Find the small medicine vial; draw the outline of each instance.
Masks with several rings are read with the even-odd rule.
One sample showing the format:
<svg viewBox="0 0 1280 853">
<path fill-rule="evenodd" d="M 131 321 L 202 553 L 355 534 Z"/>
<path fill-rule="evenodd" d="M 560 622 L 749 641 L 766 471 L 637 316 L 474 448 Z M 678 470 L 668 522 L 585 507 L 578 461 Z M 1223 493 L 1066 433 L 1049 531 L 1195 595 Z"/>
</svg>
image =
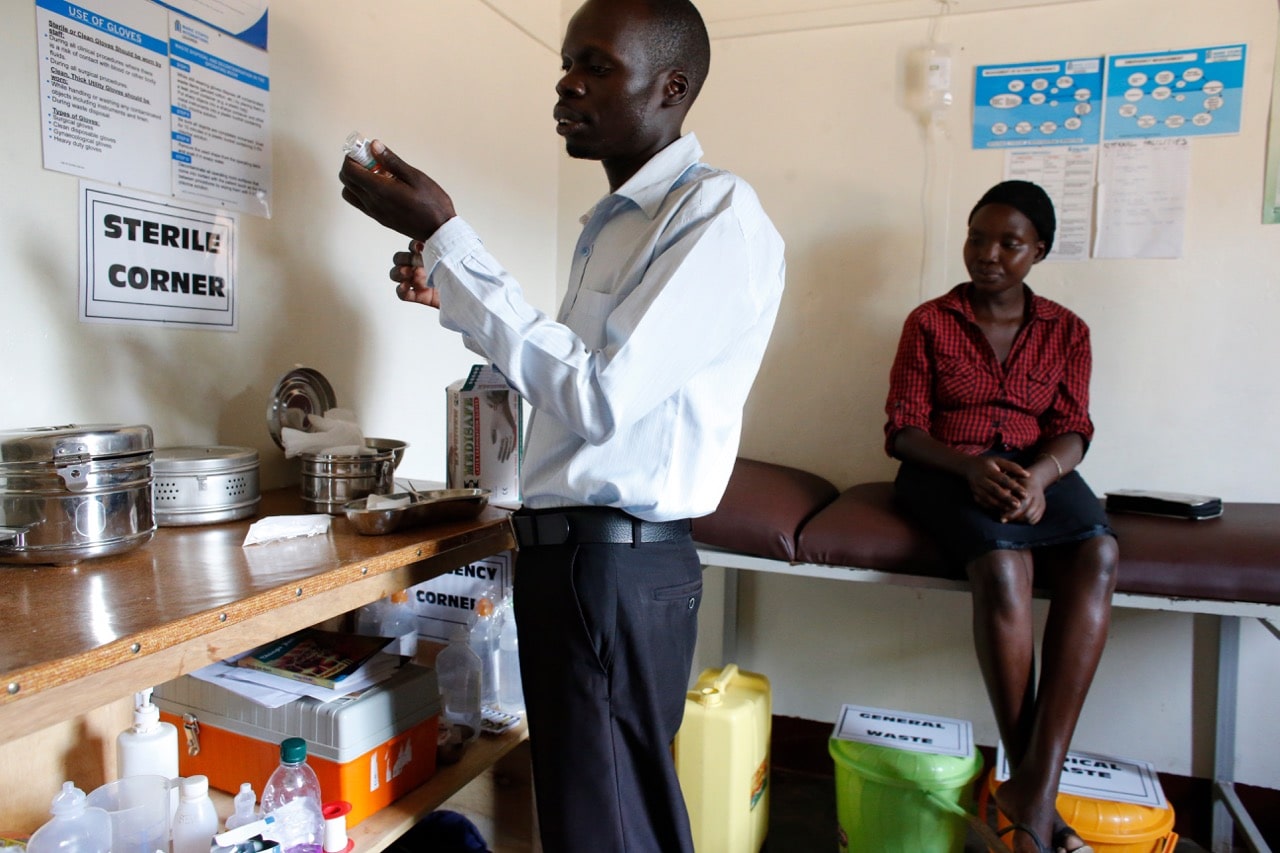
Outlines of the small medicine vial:
<svg viewBox="0 0 1280 853">
<path fill-rule="evenodd" d="M 353 131 L 346 139 L 343 149 L 346 156 L 355 161 L 369 170 L 381 174 L 391 175 L 388 171 L 380 165 L 370 149 L 370 140 L 358 131 Z"/>
</svg>

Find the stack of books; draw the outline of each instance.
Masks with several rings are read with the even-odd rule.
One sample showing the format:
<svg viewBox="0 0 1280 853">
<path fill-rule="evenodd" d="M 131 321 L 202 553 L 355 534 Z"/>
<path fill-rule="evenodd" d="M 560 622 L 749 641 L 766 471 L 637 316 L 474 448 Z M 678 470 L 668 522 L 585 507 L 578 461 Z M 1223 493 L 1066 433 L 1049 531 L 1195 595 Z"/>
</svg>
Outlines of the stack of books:
<svg viewBox="0 0 1280 853">
<path fill-rule="evenodd" d="M 308 628 L 242 654 L 192 672 L 193 677 L 214 683 L 266 707 L 279 707 L 304 696 L 327 702 L 367 689 L 389 678 L 406 660 L 402 656 L 386 651 L 389 646 L 398 647 L 399 640 Z"/>
</svg>

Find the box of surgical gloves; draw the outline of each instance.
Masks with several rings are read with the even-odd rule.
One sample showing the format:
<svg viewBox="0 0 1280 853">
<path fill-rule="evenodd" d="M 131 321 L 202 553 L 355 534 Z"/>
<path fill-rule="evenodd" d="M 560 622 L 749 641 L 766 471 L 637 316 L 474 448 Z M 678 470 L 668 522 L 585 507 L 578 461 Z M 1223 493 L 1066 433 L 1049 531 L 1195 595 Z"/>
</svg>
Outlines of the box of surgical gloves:
<svg viewBox="0 0 1280 853">
<path fill-rule="evenodd" d="M 447 487 L 452 488 L 480 488 L 490 491 L 490 503 L 499 507 L 514 509 L 521 506 L 520 471 L 523 454 L 523 409 L 520 395 L 511 387 L 504 376 L 493 365 L 479 364 L 472 367 L 468 376 L 447 386 Z"/>
</svg>

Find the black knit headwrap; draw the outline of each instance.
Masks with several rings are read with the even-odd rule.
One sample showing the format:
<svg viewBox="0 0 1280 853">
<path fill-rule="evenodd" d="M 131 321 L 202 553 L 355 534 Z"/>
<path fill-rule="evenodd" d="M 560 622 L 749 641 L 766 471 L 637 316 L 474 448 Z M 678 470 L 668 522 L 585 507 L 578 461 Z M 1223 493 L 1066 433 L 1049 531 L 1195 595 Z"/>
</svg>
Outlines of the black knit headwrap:
<svg viewBox="0 0 1280 853">
<path fill-rule="evenodd" d="M 1056 225 L 1056 218 L 1053 204 L 1047 193 L 1037 184 L 1022 180 L 1008 180 L 996 185 L 986 192 L 972 209 L 969 216 L 970 223 L 978 210 L 987 204 L 1000 204 L 1012 207 L 1022 213 L 1035 227 L 1038 237 L 1045 245 L 1045 255 L 1047 256 L 1053 244 Z"/>
</svg>

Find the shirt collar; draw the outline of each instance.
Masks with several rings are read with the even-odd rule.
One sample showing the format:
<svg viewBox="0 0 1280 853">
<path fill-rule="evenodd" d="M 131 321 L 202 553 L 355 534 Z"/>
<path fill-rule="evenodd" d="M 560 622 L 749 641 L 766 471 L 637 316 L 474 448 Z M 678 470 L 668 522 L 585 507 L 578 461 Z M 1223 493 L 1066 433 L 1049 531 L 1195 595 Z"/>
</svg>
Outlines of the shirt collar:
<svg viewBox="0 0 1280 853">
<path fill-rule="evenodd" d="M 655 216 L 661 204 L 680 177 L 701 158 L 703 151 L 695 135 L 691 132 L 682 136 L 654 155 L 628 180 L 614 192 L 597 202 L 580 220 L 584 225 L 610 198 L 628 198 L 651 219 Z"/>
<path fill-rule="evenodd" d="M 1062 317 L 1065 309 L 1053 301 L 1036 295 L 1029 286 L 1023 283 L 1029 303 L 1029 312 L 1031 319 L 1053 321 Z M 976 321 L 971 305 L 964 295 L 970 283 L 961 283 L 939 298 L 940 307 L 957 313 L 971 322 Z"/>
</svg>

